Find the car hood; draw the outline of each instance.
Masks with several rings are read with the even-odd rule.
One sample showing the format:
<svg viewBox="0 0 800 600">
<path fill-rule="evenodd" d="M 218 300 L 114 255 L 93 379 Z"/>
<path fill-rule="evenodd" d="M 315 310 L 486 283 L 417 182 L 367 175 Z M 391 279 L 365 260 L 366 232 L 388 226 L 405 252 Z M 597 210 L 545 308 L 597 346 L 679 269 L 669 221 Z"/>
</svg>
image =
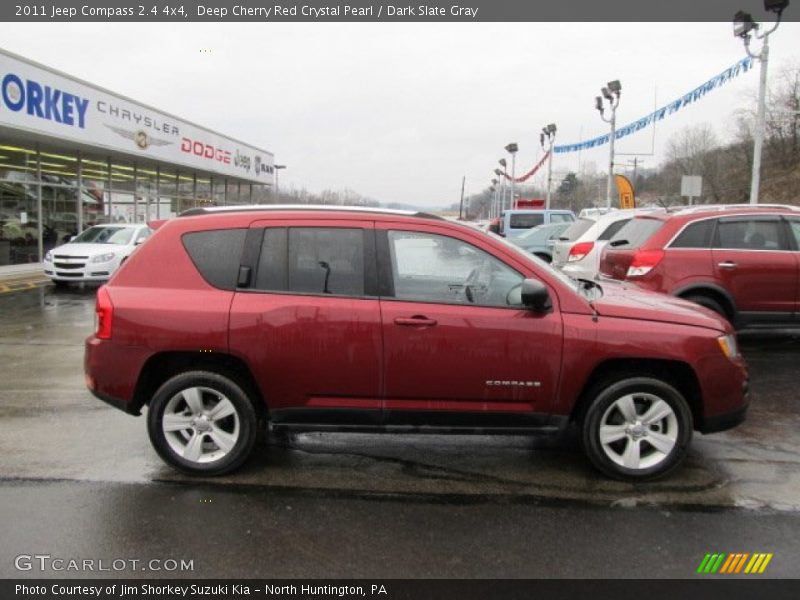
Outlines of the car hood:
<svg viewBox="0 0 800 600">
<path fill-rule="evenodd" d="M 57 247 L 51 251 L 55 254 L 67 256 L 93 256 L 112 252 L 119 253 L 127 250 L 129 246 L 114 244 L 90 243 L 69 243 Z"/>
<path fill-rule="evenodd" d="M 688 301 L 665 294 L 647 291 L 630 284 L 620 283 L 603 279 L 600 283 L 603 289 L 603 295 L 591 303 L 599 315 L 604 316 L 671 323 L 702 327 L 724 332 L 733 332 L 733 328 L 728 321 L 713 311 Z"/>
</svg>

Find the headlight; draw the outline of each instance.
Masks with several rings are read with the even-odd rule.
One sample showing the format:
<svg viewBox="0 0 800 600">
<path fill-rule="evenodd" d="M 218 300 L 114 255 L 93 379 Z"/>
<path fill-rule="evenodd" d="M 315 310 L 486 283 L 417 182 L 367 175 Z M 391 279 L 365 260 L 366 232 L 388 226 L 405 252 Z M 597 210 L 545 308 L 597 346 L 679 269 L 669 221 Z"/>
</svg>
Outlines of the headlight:
<svg viewBox="0 0 800 600">
<path fill-rule="evenodd" d="M 112 252 L 113 253 L 107 253 L 96 256 L 92 259 L 91 263 L 101 263 L 110 261 L 114 259 L 116 255 Z"/>
<path fill-rule="evenodd" d="M 736 338 L 734 334 L 728 334 L 717 338 L 718 343 L 723 353 L 727 357 L 732 360 L 738 357 L 738 348 Z"/>
<path fill-rule="evenodd" d="M 44 257 L 45 262 L 52 262 L 52 251 L 48 251 L 45 255 L 45 259 Z"/>
</svg>

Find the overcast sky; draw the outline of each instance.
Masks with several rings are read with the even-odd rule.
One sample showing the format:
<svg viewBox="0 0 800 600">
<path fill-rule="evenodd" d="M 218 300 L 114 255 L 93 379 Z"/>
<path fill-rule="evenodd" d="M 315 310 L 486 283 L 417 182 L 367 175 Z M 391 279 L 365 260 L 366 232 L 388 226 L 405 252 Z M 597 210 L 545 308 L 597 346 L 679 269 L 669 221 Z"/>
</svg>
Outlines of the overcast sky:
<svg viewBox="0 0 800 600">
<path fill-rule="evenodd" d="M 580 23 L 341 24 L 321 23 L 274 24 L 0 24 L 0 47 L 275 153 L 277 163 L 289 165 L 281 174 L 281 186 L 304 186 L 311 191 L 349 188 L 384 202 L 403 202 L 424 206 L 444 206 L 458 200 L 463 174 L 468 195 L 486 188 L 507 142 L 518 142 L 517 174 L 528 170 L 541 155 L 538 135 L 542 126 L 554 121 L 558 127 L 557 144 L 577 142 L 609 131 L 592 106 L 599 89 L 609 80 L 620 79 L 623 91 L 617 119 L 620 126 L 653 111 L 655 93 L 661 107 L 735 63 L 745 55 L 741 41 L 733 37 L 731 23 L 666 24 Z M 759 76 L 756 68 L 658 124 L 653 157 L 651 128 L 617 142 L 618 152 L 642 152 L 643 167 L 657 166 L 669 137 L 684 127 L 709 122 L 723 141 L 729 136 L 734 111 L 752 105 Z M 791 63 L 800 65 L 800 23 L 784 23 L 771 38 L 770 75 Z M 581 153 L 580 161 L 604 172 L 609 149 L 605 146 Z M 556 155 L 553 168 L 558 175 L 578 168 L 578 154 Z"/>
</svg>

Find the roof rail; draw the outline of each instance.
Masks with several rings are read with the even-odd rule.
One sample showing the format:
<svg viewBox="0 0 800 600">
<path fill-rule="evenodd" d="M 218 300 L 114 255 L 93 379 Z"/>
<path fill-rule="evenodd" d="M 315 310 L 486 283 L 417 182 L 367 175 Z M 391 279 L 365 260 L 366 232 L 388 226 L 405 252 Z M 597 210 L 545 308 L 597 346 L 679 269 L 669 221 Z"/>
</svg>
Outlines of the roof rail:
<svg viewBox="0 0 800 600">
<path fill-rule="evenodd" d="M 785 210 L 800 211 L 800 206 L 784 204 L 760 204 L 738 203 L 736 204 L 715 204 L 671 207 L 667 210 L 671 211 L 669 212 L 687 214 L 696 212 L 711 211 L 739 210 L 748 209 L 758 210 L 759 209 L 778 209 Z"/>
<path fill-rule="evenodd" d="M 441 216 L 419 211 L 401 210 L 359 206 L 337 205 L 312 205 L 270 204 L 268 205 L 236 205 L 201 207 L 188 209 L 180 213 L 178 217 L 194 216 L 226 213 L 249 212 L 294 211 L 338 211 L 370 213 L 404 216 L 413 216 L 441 220 Z"/>
</svg>

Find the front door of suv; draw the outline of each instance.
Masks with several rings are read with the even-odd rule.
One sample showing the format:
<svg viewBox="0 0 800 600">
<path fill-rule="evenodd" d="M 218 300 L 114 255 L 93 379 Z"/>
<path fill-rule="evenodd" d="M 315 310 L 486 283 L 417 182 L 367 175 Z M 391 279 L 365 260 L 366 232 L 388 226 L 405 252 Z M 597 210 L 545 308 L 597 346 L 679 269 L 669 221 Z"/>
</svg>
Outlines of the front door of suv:
<svg viewBox="0 0 800 600">
<path fill-rule="evenodd" d="M 384 346 L 384 393 L 387 424 L 491 426 L 542 425 L 551 408 L 561 364 L 562 326 L 558 308 L 546 313 L 535 313 L 521 306 L 519 291 L 523 275 L 494 256 L 478 242 L 458 238 L 433 226 L 408 228 L 378 223 L 377 237 Z"/>
<path fill-rule="evenodd" d="M 230 352 L 242 357 L 251 367 L 265 396 L 273 422 L 316 423 L 379 424 L 381 417 L 381 323 L 375 276 L 374 230 L 371 222 L 321 219 L 286 222 L 260 221 L 253 224 L 248 234 L 238 288 L 231 307 L 230 328 Z"/>
<path fill-rule="evenodd" d="M 732 295 L 736 303 L 737 312 L 743 321 L 750 322 L 761 320 L 790 319 L 795 309 L 797 290 L 797 257 L 790 249 L 782 218 L 778 215 L 760 215 L 756 216 L 735 216 L 719 218 L 712 250 L 713 264 L 717 278 Z"/>
</svg>

